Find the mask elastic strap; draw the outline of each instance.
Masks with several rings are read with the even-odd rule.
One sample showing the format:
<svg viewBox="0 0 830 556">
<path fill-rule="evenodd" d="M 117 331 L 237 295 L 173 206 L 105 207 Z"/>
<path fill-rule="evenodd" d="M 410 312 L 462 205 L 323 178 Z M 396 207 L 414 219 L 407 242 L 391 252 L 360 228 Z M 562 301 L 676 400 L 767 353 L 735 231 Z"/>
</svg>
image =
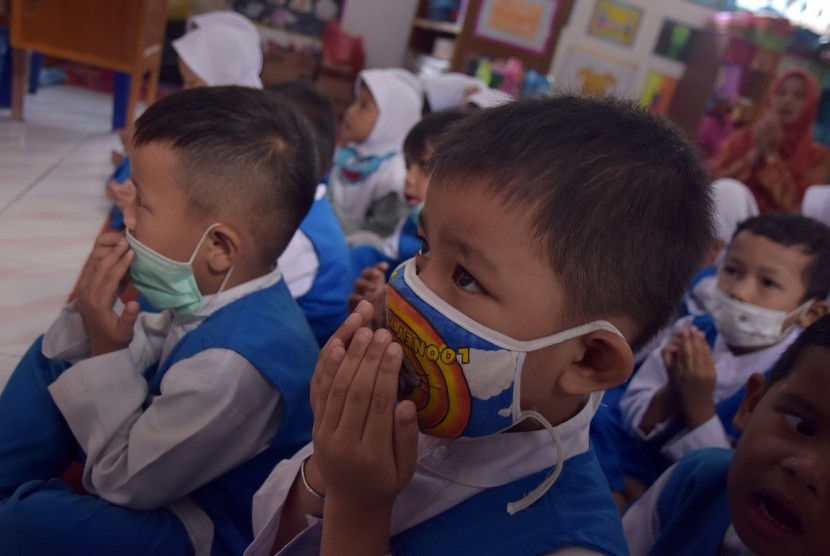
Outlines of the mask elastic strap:
<svg viewBox="0 0 830 556">
<path fill-rule="evenodd" d="M 194 261 L 199 249 L 209 233 L 214 229 L 219 226 L 221 226 L 221 223 L 214 223 L 207 228 L 203 233 L 199 241 L 195 247 L 188 261 L 188 264 L 192 265 L 193 261 Z"/>
<path fill-rule="evenodd" d="M 507 513 L 513 515 L 529 507 L 545 495 L 553 485 L 561 473 L 563 468 L 563 457 L 560 437 L 552 425 L 541 415 L 535 411 L 524 411 L 523 415 L 528 418 L 535 420 L 547 430 L 553 439 L 557 454 L 557 463 L 555 468 L 550 474 L 542 483 L 521 499 L 507 504 L 506 509 Z"/>
</svg>

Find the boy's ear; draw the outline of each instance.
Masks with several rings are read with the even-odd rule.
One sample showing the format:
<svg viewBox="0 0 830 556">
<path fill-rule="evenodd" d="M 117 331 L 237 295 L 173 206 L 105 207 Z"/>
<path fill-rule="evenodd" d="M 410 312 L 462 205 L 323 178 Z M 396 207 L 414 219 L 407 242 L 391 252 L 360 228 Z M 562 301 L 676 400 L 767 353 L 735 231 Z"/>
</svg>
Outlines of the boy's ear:
<svg viewBox="0 0 830 556">
<path fill-rule="evenodd" d="M 207 251 L 206 261 L 211 271 L 217 273 L 225 273 L 234 265 L 238 258 L 241 238 L 239 234 L 232 228 L 224 225 L 220 225 L 210 231 L 205 240 L 205 244 Z"/>
<path fill-rule="evenodd" d="M 828 304 L 826 300 L 815 299 L 806 312 L 800 316 L 797 322 L 802 328 L 806 328 L 821 317 L 828 313 Z"/>
<path fill-rule="evenodd" d="M 750 416 L 754 410 L 764 393 L 768 382 L 764 375 L 759 373 L 753 373 L 749 378 L 746 385 L 746 391 L 741 404 L 733 419 L 732 423 L 735 428 L 742 432 L 745 430 Z"/>
<path fill-rule="evenodd" d="M 599 330 L 576 339 L 581 342 L 577 356 L 559 377 L 559 386 L 564 392 L 574 395 L 582 395 L 597 391 L 606 390 L 622 384 L 628 379 L 634 367 L 634 356 L 630 346 L 623 338 L 608 330 Z"/>
</svg>

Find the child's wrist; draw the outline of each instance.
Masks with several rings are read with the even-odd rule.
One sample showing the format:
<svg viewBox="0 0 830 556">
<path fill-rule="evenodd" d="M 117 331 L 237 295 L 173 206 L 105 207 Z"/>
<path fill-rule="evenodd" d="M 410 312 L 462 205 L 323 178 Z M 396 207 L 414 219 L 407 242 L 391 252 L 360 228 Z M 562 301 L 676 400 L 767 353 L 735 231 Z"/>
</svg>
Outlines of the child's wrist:
<svg viewBox="0 0 830 556">
<path fill-rule="evenodd" d="M 323 481 L 317 468 L 312 455 L 302 462 L 300 470 L 300 477 L 304 490 L 313 498 L 322 502 L 325 500 L 325 488 L 321 488 Z"/>
</svg>

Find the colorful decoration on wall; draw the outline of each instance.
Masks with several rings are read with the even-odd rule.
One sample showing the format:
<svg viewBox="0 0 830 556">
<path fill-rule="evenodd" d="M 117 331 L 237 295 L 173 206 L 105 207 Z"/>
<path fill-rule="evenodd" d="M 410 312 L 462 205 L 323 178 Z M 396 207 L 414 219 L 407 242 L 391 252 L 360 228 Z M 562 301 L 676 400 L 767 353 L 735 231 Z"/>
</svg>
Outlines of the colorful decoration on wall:
<svg viewBox="0 0 830 556">
<path fill-rule="evenodd" d="M 484 39 L 541 54 L 547 49 L 559 0 L 483 0 L 476 19 L 475 35 Z"/>
<path fill-rule="evenodd" d="M 657 113 L 663 114 L 667 113 L 670 104 L 678 83 L 677 79 L 650 70 L 643 86 L 640 101 L 643 106 Z"/>
<path fill-rule="evenodd" d="M 605 96 L 613 93 L 628 96 L 634 94 L 634 80 L 637 67 L 631 63 L 620 61 L 579 49 L 571 48 L 564 59 L 560 71 L 557 75 L 556 86 L 563 90 L 574 92 L 587 96 Z"/>
<path fill-rule="evenodd" d="M 295 33 L 317 37 L 321 37 L 324 25 L 331 21 L 340 19 L 344 6 L 345 0 L 233 0 L 233 9 L 247 16 L 254 21 L 267 26 Z"/>
<path fill-rule="evenodd" d="M 654 53 L 672 59 L 683 62 L 688 60 L 691 45 L 697 30 L 687 25 L 667 19 L 663 22 L 661 29 L 654 47 Z"/>
<path fill-rule="evenodd" d="M 588 33 L 599 38 L 627 46 L 632 45 L 636 37 L 643 10 L 635 6 L 615 0 L 598 0 L 589 24 Z"/>
</svg>

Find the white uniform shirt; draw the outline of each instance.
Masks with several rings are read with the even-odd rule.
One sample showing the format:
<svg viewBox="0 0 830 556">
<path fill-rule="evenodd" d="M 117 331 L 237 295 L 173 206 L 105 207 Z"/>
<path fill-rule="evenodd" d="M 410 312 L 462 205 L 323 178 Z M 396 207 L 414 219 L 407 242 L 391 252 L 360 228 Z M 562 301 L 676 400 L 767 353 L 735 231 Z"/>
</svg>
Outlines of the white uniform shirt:
<svg viewBox="0 0 830 556">
<path fill-rule="evenodd" d="M 781 342 L 759 351 L 743 355 L 734 355 L 720 335 L 716 338 L 712 352 L 717 374 L 713 402 L 717 404 L 735 394 L 747 381 L 753 373 L 762 373 L 768 370 L 798 335 L 802 329 L 795 327 Z M 673 416 L 659 424 L 648 434 L 644 434 L 640 428 L 643 417 L 657 391 L 668 382 L 668 374 L 663 359 L 660 346 L 649 355 L 631 381 L 620 403 L 623 421 L 626 428 L 646 441 L 656 438 L 675 422 L 677 416 Z M 691 430 L 685 428 L 664 444 L 661 453 L 672 461 L 677 461 L 685 454 L 695 449 L 710 447 L 730 448 L 733 444 L 716 414 L 705 423 Z M 691 326 L 692 317 L 684 317 L 674 327 L 675 332 Z"/>
<path fill-rule="evenodd" d="M 213 533 L 212 521 L 186 495 L 264 450 L 280 426 L 283 410 L 280 394 L 252 364 L 236 352 L 224 349 L 208 349 L 173 365 L 162 379 L 160 396 L 151 396 L 142 373 L 155 362 L 163 361 L 180 339 L 214 312 L 248 294 L 272 286 L 282 277 L 278 270 L 215 295 L 204 296 L 202 303 L 192 315 L 176 315 L 168 309 L 160 313 L 141 313 L 135 325 L 134 337 L 127 348 L 92 358 L 89 339 L 73 302 L 64 308 L 43 339 L 43 353 L 48 357 L 73 363 L 48 389 L 87 457 L 83 474 L 83 485 L 89 492 L 118 505 L 141 510 L 169 506 L 185 524 L 197 554 L 209 551 Z"/>
<path fill-rule="evenodd" d="M 550 434 L 545 430 L 530 432 L 503 433 L 475 440 L 444 440 L 420 434 L 417 465 L 413 478 L 396 499 L 392 514 L 390 531 L 393 536 L 429 519 L 486 490 L 506 484 L 553 466 L 560 458 Z M 283 505 L 302 463 L 314 450 L 310 443 L 290 459 L 280 462 L 254 497 L 253 516 L 255 539 L 244 556 L 271 556 L 271 550 L 278 528 Z M 563 460 L 585 452 L 589 447 L 589 424 L 602 398 L 602 393 L 594 393 L 581 411 L 571 419 L 554 428 L 560 436 Z M 309 543 L 307 537 L 319 538 L 320 520 L 309 517 L 310 527 L 301 533 L 280 554 L 298 554 L 291 549 L 302 546 L 305 551 Z M 577 556 L 599 553 L 582 547 L 566 547 L 550 554 Z"/>
</svg>

